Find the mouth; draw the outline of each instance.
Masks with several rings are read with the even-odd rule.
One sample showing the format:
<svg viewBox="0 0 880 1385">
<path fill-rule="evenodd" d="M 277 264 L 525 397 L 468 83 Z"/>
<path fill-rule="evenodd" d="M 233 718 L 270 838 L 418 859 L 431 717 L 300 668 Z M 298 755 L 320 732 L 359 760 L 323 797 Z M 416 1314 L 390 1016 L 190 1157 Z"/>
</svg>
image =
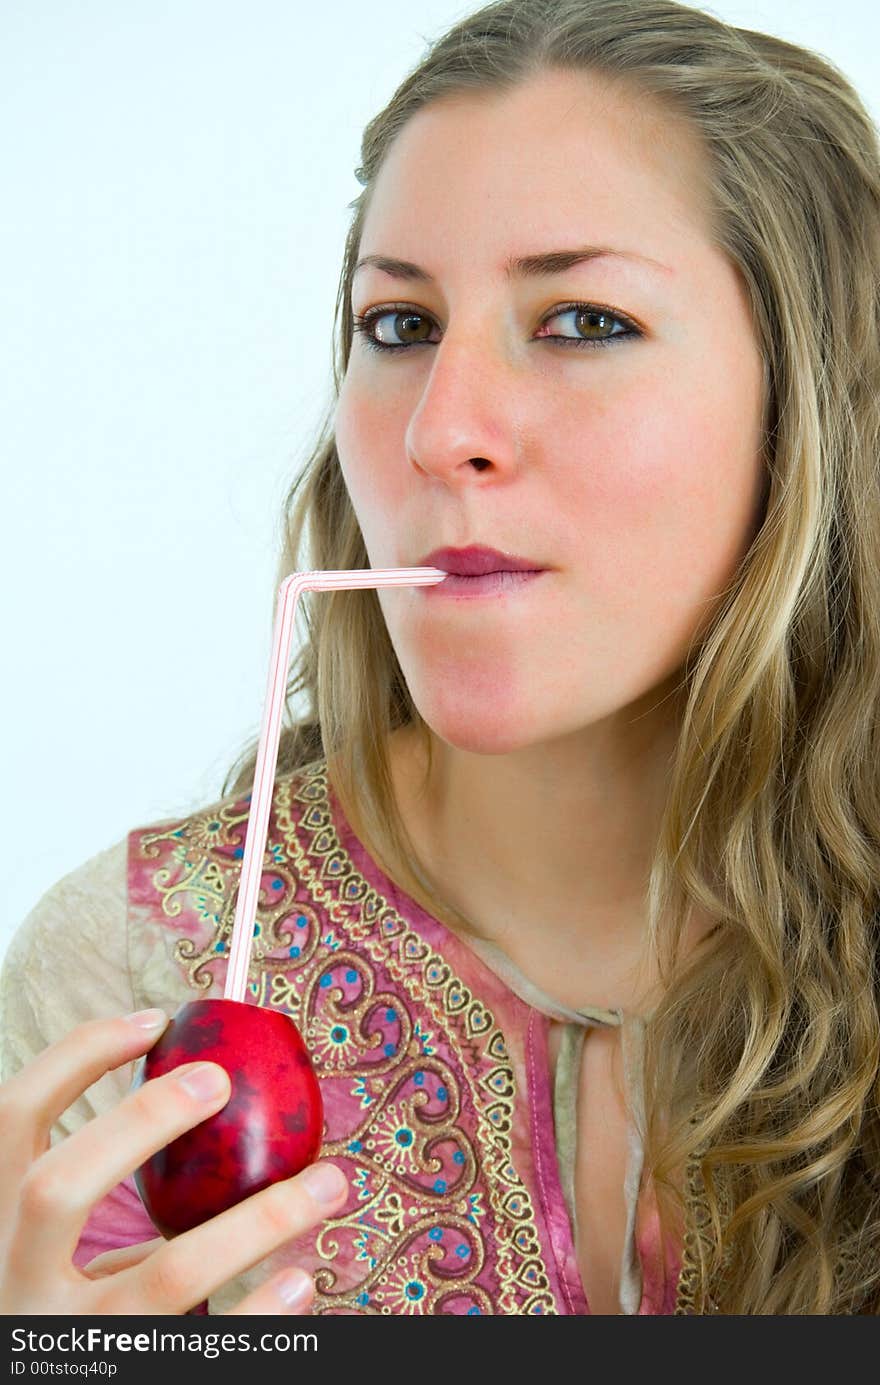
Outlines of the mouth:
<svg viewBox="0 0 880 1385">
<path fill-rule="evenodd" d="M 530 570 L 499 570 L 472 576 L 451 573 L 444 580 L 416 589 L 427 600 L 439 600 L 510 596 L 522 593 L 546 575 L 546 569 Z"/>
<path fill-rule="evenodd" d="M 547 569 L 540 561 L 515 555 L 481 545 L 462 548 L 445 547 L 433 550 L 420 560 L 420 565 L 442 569 L 452 576 L 468 579 L 478 579 L 501 574 L 536 574 Z M 438 588 L 450 586 L 448 581 L 437 584 Z"/>
<path fill-rule="evenodd" d="M 482 545 L 473 545 L 465 548 L 444 547 L 435 549 L 421 559 L 421 565 L 441 569 L 448 574 L 444 580 L 418 589 L 425 600 L 469 599 L 491 597 L 503 597 L 523 593 L 549 570 L 538 560 L 524 557 Z"/>
</svg>

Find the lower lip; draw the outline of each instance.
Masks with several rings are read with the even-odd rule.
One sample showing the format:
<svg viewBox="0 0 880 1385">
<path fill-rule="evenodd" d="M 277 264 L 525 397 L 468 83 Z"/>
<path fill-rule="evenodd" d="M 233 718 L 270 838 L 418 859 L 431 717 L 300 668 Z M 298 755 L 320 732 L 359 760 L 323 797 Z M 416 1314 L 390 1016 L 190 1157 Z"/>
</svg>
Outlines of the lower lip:
<svg viewBox="0 0 880 1385">
<path fill-rule="evenodd" d="M 498 571 L 479 576 L 463 576 L 449 573 L 444 580 L 421 587 L 427 596 L 436 599 L 441 597 L 463 599 L 510 595 L 523 590 L 544 574 L 544 570 L 526 571 Z"/>
</svg>

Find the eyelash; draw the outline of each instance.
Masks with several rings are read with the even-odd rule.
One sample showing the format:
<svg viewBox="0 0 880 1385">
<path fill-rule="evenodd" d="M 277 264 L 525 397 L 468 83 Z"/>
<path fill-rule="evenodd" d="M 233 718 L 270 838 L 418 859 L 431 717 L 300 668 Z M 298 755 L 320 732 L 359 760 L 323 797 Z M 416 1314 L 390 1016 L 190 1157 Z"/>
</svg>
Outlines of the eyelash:
<svg viewBox="0 0 880 1385">
<path fill-rule="evenodd" d="M 629 318 L 596 304 L 581 302 L 572 302 L 556 306 L 545 318 L 541 325 L 559 315 L 572 311 L 584 311 L 605 316 L 627 328 L 605 339 L 588 340 L 572 337 L 548 336 L 536 339 L 582 348 L 604 347 L 631 338 L 642 337 L 644 333 Z M 373 323 L 382 317 L 405 314 L 434 321 L 429 315 L 412 309 L 404 305 L 392 305 L 370 309 L 362 315 L 353 315 L 353 332 L 360 333 L 365 345 L 373 350 L 388 352 L 407 350 L 414 346 L 436 345 L 432 341 L 392 344 L 379 342 L 373 334 Z"/>
</svg>

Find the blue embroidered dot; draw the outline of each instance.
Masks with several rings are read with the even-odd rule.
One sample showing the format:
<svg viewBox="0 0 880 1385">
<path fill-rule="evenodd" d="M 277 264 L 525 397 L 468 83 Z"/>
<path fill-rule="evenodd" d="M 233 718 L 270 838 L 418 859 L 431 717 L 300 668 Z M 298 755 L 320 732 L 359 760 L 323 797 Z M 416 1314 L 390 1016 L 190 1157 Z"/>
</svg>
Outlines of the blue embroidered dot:
<svg viewBox="0 0 880 1385">
<path fill-rule="evenodd" d="M 244 798 L 243 801 L 246 803 L 250 803 L 252 799 L 252 794 L 248 793 Z"/>
<path fill-rule="evenodd" d="M 478 1306 L 472 1306 L 468 1311 L 467 1315 L 481 1315 L 481 1311 Z"/>
<path fill-rule="evenodd" d="M 218 942 L 220 943 L 215 944 L 214 949 L 215 952 L 221 952 L 224 950 L 224 946 L 223 942 Z"/>
<path fill-rule="evenodd" d="M 430 1239 L 434 1241 L 441 1241 L 443 1234 L 442 1228 L 435 1227 L 430 1230 L 428 1234 Z"/>
<path fill-rule="evenodd" d="M 465 1161 L 465 1157 L 462 1151 L 456 1151 L 453 1155 L 453 1162 L 459 1165 L 463 1164 Z"/>
<path fill-rule="evenodd" d="M 447 1090 L 444 1086 L 439 1086 L 436 1093 L 438 1100 L 445 1101 L 448 1095 Z"/>
<path fill-rule="evenodd" d="M 239 847 L 234 850 L 233 855 L 233 859 L 241 859 L 244 853 L 243 848 Z"/>
<path fill-rule="evenodd" d="M 213 821 L 208 824 L 208 830 L 213 831 L 217 831 L 220 827 L 220 823 L 217 821 Z"/>
<path fill-rule="evenodd" d="M 362 1142 L 355 1140 L 350 1142 L 347 1148 L 350 1153 L 359 1153 L 362 1148 Z"/>
<path fill-rule="evenodd" d="M 403 1147 L 407 1147 L 411 1146 L 413 1139 L 412 1131 L 404 1127 L 395 1132 L 395 1138 L 397 1143 Z"/>
<path fill-rule="evenodd" d="M 261 930 L 261 926 L 257 923 L 254 926 L 253 934 L 255 936 L 259 935 Z"/>
<path fill-rule="evenodd" d="M 364 1305 L 369 1304 L 369 1296 L 367 1292 L 363 1292 L 358 1295 L 356 1300 L 359 1304 Z"/>
<path fill-rule="evenodd" d="M 289 950 L 289 956 L 295 958 L 300 957 L 301 949 L 297 946 L 291 946 Z"/>
<path fill-rule="evenodd" d="M 396 1012 L 392 1009 L 387 1009 L 385 1017 L 387 1022 L 393 1022 L 396 1018 Z"/>
<path fill-rule="evenodd" d="M 434 1191 L 438 1193 L 445 1193 L 447 1185 L 445 1180 L 441 1179 L 436 1179 L 433 1185 Z"/>
<path fill-rule="evenodd" d="M 393 1056 L 395 1052 L 395 1045 L 391 1043 L 384 1044 L 384 1052 L 386 1056 Z"/>
<path fill-rule="evenodd" d="M 350 969 L 345 973 L 345 978 L 348 983 L 354 983 L 357 979 L 357 972 Z"/>
<path fill-rule="evenodd" d="M 276 878 L 272 883 L 272 888 L 275 890 L 279 890 L 283 888 L 283 884 L 282 880 Z"/>
<path fill-rule="evenodd" d="M 414 1076 L 414 1081 L 416 1085 L 420 1086 L 424 1084 L 425 1078 L 425 1074 L 421 1071 L 417 1071 Z"/>
<path fill-rule="evenodd" d="M 296 926 L 299 928 L 305 928 L 307 924 L 307 919 L 303 916 L 299 916 L 296 921 Z"/>
<path fill-rule="evenodd" d="M 344 1043 L 348 1036 L 348 1030 L 343 1026 L 334 1026 L 331 1032 L 331 1038 L 334 1043 L 339 1044 Z"/>
<path fill-rule="evenodd" d="M 461 1259 L 469 1258 L 470 1253 L 470 1248 L 465 1244 L 460 1244 L 456 1247 L 455 1254 Z"/>
<path fill-rule="evenodd" d="M 326 972 L 320 979 L 319 985 L 323 988 L 328 988 L 332 983 L 332 974 Z"/>
<path fill-rule="evenodd" d="M 413 1301 L 417 1301 L 423 1297 L 425 1292 L 425 1286 L 417 1281 L 410 1281 L 405 1288 L 405 1293 L 407 1298 Z"/>
</svg>

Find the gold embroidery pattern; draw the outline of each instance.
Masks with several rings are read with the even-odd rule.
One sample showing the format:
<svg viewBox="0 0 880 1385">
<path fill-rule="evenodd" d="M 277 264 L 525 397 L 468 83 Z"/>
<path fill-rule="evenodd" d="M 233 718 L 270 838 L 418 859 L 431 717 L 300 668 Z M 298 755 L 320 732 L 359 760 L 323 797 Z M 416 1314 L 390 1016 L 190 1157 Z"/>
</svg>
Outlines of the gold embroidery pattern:
<svg viewBox="0 0 880 1385">
<path fill-rule="evenodd" d="M 517 1087 L 503 1036 L 491 1013 L 391 905 L 370 886 L 338 839 L 329 805 L 325 760 L 276 783 L 249 975 L 249 988 L 258 1003 L 285 1009 L 297 1018 L 320 1076 L 346 1081 L 351 1099 L 344 1129 L 328 1129 L 323 1152 L 354 1161 L 358 1203 L 345 1215 L 326 1224 L 314 1245 L 324 1264 L 317 1268 L 313 1312 L 554 1314 L 559 1312 L 540 1244 L 530 1193 L 514 1164 L 511 1135 Z M 228 953 L 249 804 L 240 800 L 219 805 L 164 830 L 140 834 L 141 858 L 160 863 L 149 879 L 148 899 L 157 893 L 166 918 L 179 921 L 175 954 L 189 985 L 204 992 L 220 982 L 214 971 Z M 459 1119 L 464 1099 L 471 1109 L 470 1139 Z M 384 993 L 377 981 L 382 971 L 397 986 Z M 439 1037 L 451 1058 L 446 1063 L 433 1040 Z M 400 996 L 412 1001 L 414 1019 Z"/>
<path fill-rule="evenodd" d="M 708 1263 L 712 1242 L 709 1230 L 711 1219 L 703 1181 L 699 1154 L 693 1154 L 688 1162 L 685 1179 L 686 1193 L 685 1203 L 686 1219 L 682 1260 L 676 1292 L 675 1315 L 700 1315 L 719 1312 L 716 1303 L 706 1294 L 703 1286 L 700 1267 L 701 1261 Z M 701 1245 L 703 1249 L 702 1258 L 697 1248 Z"/>
<path fill-rule="evenodd" d="M 164 830 L 141 834 L 140 851 L 144 860 L 158 859 L 163 842 L 171 846 L 170 859 L 173 864 L 155 871 L 151 883 L 160 894 L 162 911 L 170 920 L 179 917 L 185 904 L 205 926 L 197 938 L 182 937 L 175 946 L 175 959 L 185 964 L 187 983 L 204 992 L 217 982 L 211 969 L 227 957 L 233 926 L 238 879 L 249 812 L 249 798 L 222 803 Z M 257 919 L 250 962 L 251 991 L 264 999 L 267 985 L 272 1003 L 294 1011 L 299 1003 L 286 974 L 277 972 L 278 962 L 296 956 L 300 967 L 313 959 L 320 942 L 320 927 L 316 912 L 295 899 L 296 883 L 280 845 L 269 842 L 266 850 L 265 871 L 258 897 Z"/>
</svg>

